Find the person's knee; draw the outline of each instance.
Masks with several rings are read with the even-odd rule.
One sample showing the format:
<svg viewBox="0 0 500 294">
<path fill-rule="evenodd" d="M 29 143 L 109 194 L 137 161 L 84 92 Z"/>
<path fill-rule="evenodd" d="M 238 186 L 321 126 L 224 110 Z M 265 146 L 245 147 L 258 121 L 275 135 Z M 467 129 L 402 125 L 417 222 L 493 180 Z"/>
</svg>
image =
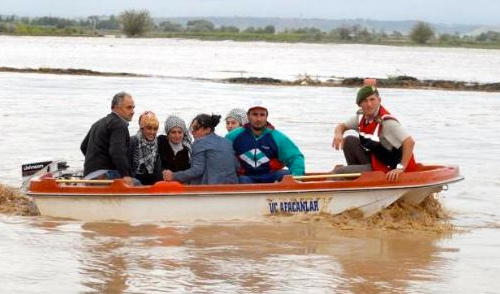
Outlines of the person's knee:
<svg viewBox="0 0 500 294">
<path fill-rule="evenodd" d="M 369 171 L 373 170 L 372 169 L 370 164 L 360 164 L 358 165 L 336 166 L 333 171 L 334 174 L 340 174 L 359 173 Z"/>
<path fill-rule="evenodd" d="M 286 169 L 284 169 L 276 171 L 275 176 L 275 180 L 273 181 L 282 181 L 282 180 L 285 175 L 289 175 L 290 173 L 290 171 Z"/>
<path fill-rule="evenodd" d="M 360 144 L 360 142 L 359 137 L 350 135 L 344 138 L 344 149 L 349 148 L 351 148 Z"/>
<path fill-rule="evenodd" d="M 240 176 L 238 176 L 238 183 L 243 184 L 249 184 L 254 183 L 253 179 L 251 177 L 242 175 Z"/>
</svg>

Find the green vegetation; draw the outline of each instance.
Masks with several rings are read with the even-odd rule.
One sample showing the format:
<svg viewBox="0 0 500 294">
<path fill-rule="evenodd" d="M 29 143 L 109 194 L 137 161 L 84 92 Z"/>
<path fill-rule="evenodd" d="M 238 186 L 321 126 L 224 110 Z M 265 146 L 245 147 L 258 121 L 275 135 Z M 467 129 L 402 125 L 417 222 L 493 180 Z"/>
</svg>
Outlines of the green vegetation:
<svg viewBox="0 0 500 294">
<path fill-rule="evenodd" d="M 141 36 L 148 30 L 153 26 L 153 22 L 148 11 L 146 10 L 136 11 L 138 10 L 127 10 L 122 12 L 119 17 L 123 32 L 129 37 Z"/>
<path fill-rule="evenodd" d="M 358 25 L 336 27 L 329 31 L 324 31 L 314 27 L 308 27 L 293 29 L 278 30 L 272 25 L 257 27 L 251 26 L 244 28 L 228 25 L 218 27 L 212 23 L 203 19 L 191 20 L 184 24 L 167 21 L 154 23 L 148 11 L 144 10 L 126 10 L 118 16 L 90 16 L 85 19 L 72 19 L 53 17 L 40 17 L 34 18 L 11 16 L 0 16 L 0 34 L 9 35 L 66 36 L 100 36 L 109 35 L 134 37 L 139 36 L 158 38 L 186 38 L 206 40 L 264 41 L 273 42 L 341 43 L 350 43 L 396 45 L 413 45 L 488 48 L 500 48 L 500 32 L 488 31 L 477 35 L 437 34 L 429 24 L 422 22 L 418 22 L 407 36 L 399 31 L 388 32 L 371 30 Z"/>
<path fill-rule="evenodd" d="M 430 25 L 424 22 L 418 22 L 412 29 L 409 36 L 411 40 L 419 44 L 424 44 L 434 37 L 434 31 Z"/>
</svg>

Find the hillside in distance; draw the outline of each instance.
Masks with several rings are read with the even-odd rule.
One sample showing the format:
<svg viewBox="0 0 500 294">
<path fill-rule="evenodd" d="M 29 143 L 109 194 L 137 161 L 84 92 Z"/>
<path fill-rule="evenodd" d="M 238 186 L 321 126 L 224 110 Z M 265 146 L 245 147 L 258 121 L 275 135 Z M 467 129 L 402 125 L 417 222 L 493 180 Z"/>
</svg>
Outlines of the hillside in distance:
<svg viewBox="0 0 500 294">
<path fill-rule="evenodd" d="M 398 31 L 404 34 L 408 34 L 413 26 L 418 20 L 395 21 L 389 21 L 366 19 L 324 19 L 312 18 L 308 19 L 300 18 L 271 18 L 249 17 L 170 17 L 166 18 L 155 18 L 155 22 L 169 21 L 185 25 L 187 21 L 191 20 L 202 19 L 212 22 L 215 26 L 237 26 L 240 30 L 250 27 L 264 27 L 268 25 L 273 25 L 277 31 L 283 31 L 287 29 L 295 29 L 309 27 L 314 27 L 324 31 L 329 31 L 338 27 L 358 25 L 365 28 L 379 32 L 391 33 L 394 31 Z M 473 34 L 478 31 L 484 31 L 485 26 L 481 25 L 453 24 L 448 24 L 430 23 L 438 34 L 446 33 L 453 34 L 457 33 L 461 35 L 468 34 Z M 500 28 L 487 28 L 490 30 L 497 30 Z"/>
</svg>

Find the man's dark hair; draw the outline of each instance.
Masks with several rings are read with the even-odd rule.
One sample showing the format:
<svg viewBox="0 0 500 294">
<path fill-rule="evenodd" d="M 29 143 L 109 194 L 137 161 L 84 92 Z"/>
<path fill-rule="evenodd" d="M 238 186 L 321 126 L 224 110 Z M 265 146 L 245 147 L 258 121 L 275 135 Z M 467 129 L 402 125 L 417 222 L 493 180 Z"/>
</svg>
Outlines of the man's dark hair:
<svg viewBox="0 0 500 294">
<path fill-rule="evenodd" d="M 116 106 L 120 105 L 126 96 L 132 97 L 131 96 L 129 93 L 122 91 L 114 95 L 111 104 L 111 109 L 112 109 Z"/>
</svg>

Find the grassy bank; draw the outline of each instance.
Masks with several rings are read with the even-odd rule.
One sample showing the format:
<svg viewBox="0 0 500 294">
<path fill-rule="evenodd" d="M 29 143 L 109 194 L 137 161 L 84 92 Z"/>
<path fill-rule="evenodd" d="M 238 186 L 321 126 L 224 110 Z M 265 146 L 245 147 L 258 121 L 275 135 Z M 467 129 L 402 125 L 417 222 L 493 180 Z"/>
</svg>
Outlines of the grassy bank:
<svg viewBox="0 0 500 294">
<path fill-rule="evenodd" d="M 397 46 L 453 47 L 492 49 L 500 49 L 500 39 L 493 38 L 480 41 L 476 38 L 472 37 L 443 36 L 432 39 L 423 44 L 415 43 L 408 35 L 396 34 L 370 33 L 366 31 L 356 34 L 344 34 L 338 30 L 327 32 L 316 30 L 296 30 L 268 33 L 260 31 L 225 31 L 221 30 L 199 31 L 184 30 L 180 31 L 165 31 L 158 28 L 147 32 L 140 37 L 145 38 L 170 38 L 221 41 L 229 40 L 241 42 L 259 41 L 281 43 L 305 43 L 328 44 L 363 44 Z M 47 26 L 31 25 L 22 23 L 12 24 L 0 23 L 0 35 L 23 36 L 62 36 L 85 37 L 102 37 L 107 36 L 126 37 L 120 29 L 94 29 L 87 26 Z"/>
</svg>

